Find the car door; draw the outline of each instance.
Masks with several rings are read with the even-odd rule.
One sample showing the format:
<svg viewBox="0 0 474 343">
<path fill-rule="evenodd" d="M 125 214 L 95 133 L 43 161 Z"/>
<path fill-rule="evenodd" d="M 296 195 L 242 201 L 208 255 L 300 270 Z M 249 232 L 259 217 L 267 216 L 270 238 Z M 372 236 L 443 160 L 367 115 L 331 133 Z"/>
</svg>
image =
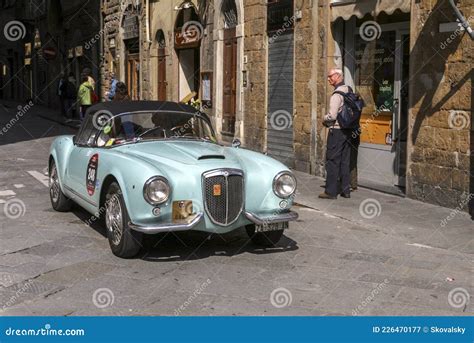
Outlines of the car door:
<svg viewBox="0 0 474 343">
<path fill-rule="evenodd" d="M 69 159 L 68 167 L 66 171 L 67 177 L 67 185 L 74 194 L 90 204 L 95 205 L 94 197 L 95 193 L 97 178 L 97 171 L 99 163 L 99 159 L 98 148 L 94 146 L 96 136 L 99 130 L 92 125 L 92 119 L 89 115 L 88 121 L 84 125 L 76 139 L 75 144 L 71 152 Z"/>
</svg>

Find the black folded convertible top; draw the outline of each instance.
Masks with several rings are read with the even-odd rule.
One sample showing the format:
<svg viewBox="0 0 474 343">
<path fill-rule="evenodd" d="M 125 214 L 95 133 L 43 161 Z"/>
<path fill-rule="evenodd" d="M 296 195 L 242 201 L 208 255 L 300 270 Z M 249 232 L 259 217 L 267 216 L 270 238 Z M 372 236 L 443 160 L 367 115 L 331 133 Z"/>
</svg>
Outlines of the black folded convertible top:
<svg viewBox="0 0 474 343">
<path fill-rule="evenodd" d="M 197 111 L 194 107 L 185 104 L 172 102 L 162 101 L 119 101 L 115 102 L 114 101 L 110 102 L 105 102 L 94 105 L 87 110 L 87 115 L 92 115 L 98 111 L 107 111 L 114 115 L 119 115 L 125 113 L 141 111 L 174 111 L 190 113 L 197 113 L 203 115 L 200 111 Z"/>
</svg>

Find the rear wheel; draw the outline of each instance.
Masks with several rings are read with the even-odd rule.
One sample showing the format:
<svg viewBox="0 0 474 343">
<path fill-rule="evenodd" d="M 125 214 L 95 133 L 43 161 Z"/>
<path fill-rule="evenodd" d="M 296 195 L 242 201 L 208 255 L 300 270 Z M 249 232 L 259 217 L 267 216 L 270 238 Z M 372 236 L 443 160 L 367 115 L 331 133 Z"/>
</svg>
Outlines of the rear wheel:
<svg viewBox="0 0 474 343">
<path fill-rule="evenodd" d="M 277 245 L 281 238 L 283 234 L 284 230 L 280 230 L 264 232 L 256 232 L 255 224 L 251 224 L 246 226 L 246 231 L 248 235 L 254 244 L 265 247 L 273 247 Z"/>
<path fill-rule="evenodd" d="M 66 212 L 70 210 L 72 206 L 72 203 L 70 199 L 66 197 L 61 188 L 58 172 L 54 159 L 50 164 L 49 171 L 49 188 L 50 198 L 53 209 L 59 212 Z"/>
<path fill-rule="evenodd" d="M 141 249 L 143 236 L 141 233 L 131 230 L 129 226 L 129 218 L 120 187 L 116 182 L 112 182 L 109 187 L 106 195 L 105 210 L 105 222 L 109 244 L 114 255 L 123 258 L 130 258 L 136 256 Z"/>
</svg>

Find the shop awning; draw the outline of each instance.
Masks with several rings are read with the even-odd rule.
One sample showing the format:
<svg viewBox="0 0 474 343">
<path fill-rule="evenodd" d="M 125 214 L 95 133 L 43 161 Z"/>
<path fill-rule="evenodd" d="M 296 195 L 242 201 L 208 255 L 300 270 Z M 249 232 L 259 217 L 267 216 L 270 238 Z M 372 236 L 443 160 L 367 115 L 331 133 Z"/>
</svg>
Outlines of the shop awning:
<svg viewBox="0 0 474 343">
<path fill-rule="evenodd" d="M 339 18 L 347 20 L 353 16 L 355 16 L 359 19 L 370 13 L 374 17 L 378 16 L 382 11 L 389 15 L 393 14 L 396 10 L 400 10 L 405 13 L 409 13 L 411 9 L 411 0 L 339 0 L 332 0 L 331 2 L 332 22 Z"/>
</svg>

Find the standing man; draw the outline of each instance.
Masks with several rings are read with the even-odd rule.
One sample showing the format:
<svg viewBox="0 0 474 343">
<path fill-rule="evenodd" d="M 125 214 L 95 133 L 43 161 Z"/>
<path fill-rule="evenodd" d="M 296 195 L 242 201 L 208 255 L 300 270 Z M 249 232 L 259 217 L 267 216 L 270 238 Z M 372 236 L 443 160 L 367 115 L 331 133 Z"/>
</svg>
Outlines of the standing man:
<svg viewBox="0 0 474 343">
<path fill-rule="evenodd" d="M 66 101 L 67 97 L 66 96 L 67 84 L 67 80 L 64 73 L 61 73 L 60 79 L 58 85 L 57 94 L 59 97 L 60 103 L 61 113 L 63 117 L 66 117 Z"/>
<path fill-rule="evenodd" d="M 93 87 L 90 85 L 88 76 L 86 74 L 82 74 L 81 77 L 81 84 L 79 87 L 77 97 L 78 102 L 80 106 L 80 116 L 81 122 L 84 118 L 87 110 L 92 104 L 92 102 L 91 98 L 93 93 Z"/>
<path fill-rule="evenodd" d="M 113 100 L 115 96 L 118 80 L 116 79 L 114 71 L 110 73 L 110 78 L 111 78 L 109 90 L 106 94 L 108 101 L 113 101 Z"/>
<path fill-rule="evenodd" d="M 329 105 L 329 112 L 324 118 L 324 125 L 329 128 L 329 132 L 327 141 L 326 164 L 326 191 L 318 197 L 324 199 L 336 199 L 339 192 L 339 180 L 341 180 L 341 196 L 345 198 L 350 198 L 350 168 L 351 140 L 352 130 L 345 129 L 341 129 L 337 119 L 343 108 L 344 104 L 344 98 L 341 94 L 334 93 L 331 97 Z M 344 77 L 342 69 L 330 69 L 328 76 L 328 81 L 330 85 L 334 87 L 335 91 L 339 91 L 344 93 L 348 93 L 350 89 L 343 83 Z"/>
</svg>

